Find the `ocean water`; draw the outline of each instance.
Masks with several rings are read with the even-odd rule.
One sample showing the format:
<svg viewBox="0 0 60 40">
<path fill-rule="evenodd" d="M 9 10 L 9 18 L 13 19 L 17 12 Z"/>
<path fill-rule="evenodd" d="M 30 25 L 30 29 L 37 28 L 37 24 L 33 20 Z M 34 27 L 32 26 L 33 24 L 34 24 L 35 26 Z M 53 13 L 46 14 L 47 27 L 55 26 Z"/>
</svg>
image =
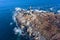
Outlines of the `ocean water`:
<svg viewBox="0 0 60 40">
<path fill-rule="evenodd" d="M 27 9 L 31 6 L 32 7 L 35 9 L 40 9 L 49 11 L 51 7 L 53 10 L 51 11 L 56 12 L 58 11 L 56 10 L 60 10 L 60 0 L 0 0 L 0 40 L 16 40 L 17 36 L 16 38 L 16 35 L 14 35 L 14 31 L 13 30 L 15 26 L 16 28 L 16 26 L 12 18 L 13 14 L 15 8 L 18 7 L 22 8 Z M 22 40 L 24 39 L 19 39 Z"/>
</svg>

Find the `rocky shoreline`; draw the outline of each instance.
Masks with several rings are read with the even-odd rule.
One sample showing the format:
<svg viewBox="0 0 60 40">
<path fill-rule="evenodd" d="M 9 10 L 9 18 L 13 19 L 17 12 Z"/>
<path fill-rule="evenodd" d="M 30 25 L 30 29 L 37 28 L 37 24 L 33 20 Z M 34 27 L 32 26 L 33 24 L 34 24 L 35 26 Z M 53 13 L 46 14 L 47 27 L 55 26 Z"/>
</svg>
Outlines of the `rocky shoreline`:
<svg viewBox="0 0 60 40">
<path fill-rule="evenodd" d="M 42 10 L 30 10 L 32 9 L 28 10 L 23 10 L 19 9 L 16 11 L 17 15 L 15 17 L 19 27 L 23 32 L 22 31 L 22 36 L 24 36 L 25 34 L 26 38 L 29 38 L 29 40 L 60 40 L 60 14 L 54 14 L 54 12 L 49 12 Z M 27 35 L 28 35 L 28 36 L 27 37 Z"/>
</svg>

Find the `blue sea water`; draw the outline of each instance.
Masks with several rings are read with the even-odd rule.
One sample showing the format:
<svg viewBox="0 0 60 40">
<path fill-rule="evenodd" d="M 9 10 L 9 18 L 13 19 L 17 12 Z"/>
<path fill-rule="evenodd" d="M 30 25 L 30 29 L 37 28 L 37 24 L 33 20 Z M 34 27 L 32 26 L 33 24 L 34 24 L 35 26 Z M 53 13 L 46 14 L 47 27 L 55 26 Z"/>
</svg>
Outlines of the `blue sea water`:
<svg viewBox="0 0 60 40">
<path fill-rule="evenodd" d="M 0 0 L 0 40 L 15 40 L 16 38 L 13 31 L 14 27 L 16 26 L 12 19 L 13 12 L 16 7 L 24 8 L 27 9 L 31 6 L 34 8 L 40 8 L 44 10 L 48 10 L 49 12 L 49 8 L 53 8 L 53 11 L 56 12 L 58 10 L 60 10 L 60 0 Z M 10 22 L 14 23 L 12 24 L 14 25 L 10 25 Z M 22 40 L 22 39 L 21 38 L 21 40 Z"/>
</svg>

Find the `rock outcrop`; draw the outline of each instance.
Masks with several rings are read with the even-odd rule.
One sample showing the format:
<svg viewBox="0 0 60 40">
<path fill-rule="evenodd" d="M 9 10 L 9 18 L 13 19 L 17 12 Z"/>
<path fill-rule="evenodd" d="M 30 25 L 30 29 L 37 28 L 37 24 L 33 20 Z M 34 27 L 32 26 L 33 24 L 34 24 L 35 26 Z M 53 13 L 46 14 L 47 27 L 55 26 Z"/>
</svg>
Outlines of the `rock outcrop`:
<svg viewBox="0 0 60 40">
<path fill-rule="evenodd" d="M 31 40 L 60 40 L 60 14 L 55 14 L 52 12 L 45 12 L 31 11 L 23 11 L 19 12 L 16 16 L 16 18 L 18 25 L 21 29 L 22 31 L 23 29 L 23 34 L 28 34 L 30 39 Z"/>
</svg>

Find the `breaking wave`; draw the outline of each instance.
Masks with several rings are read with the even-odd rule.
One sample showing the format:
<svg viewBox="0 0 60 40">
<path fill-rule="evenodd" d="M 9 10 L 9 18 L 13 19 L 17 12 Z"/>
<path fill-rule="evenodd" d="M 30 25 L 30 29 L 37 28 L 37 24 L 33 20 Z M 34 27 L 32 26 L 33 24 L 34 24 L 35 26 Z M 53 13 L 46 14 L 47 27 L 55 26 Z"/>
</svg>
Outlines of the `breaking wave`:
<svg viewBox="0 0 60 40">
<path fill-rule="evenodd" d="M 13 16 L 12 16 L 14 23 L 15 21 L 16 27 L 12 30 L 16 33 L 13 34 L 17 35 L 19 33 L 20 36 L 22 34 L 22 30 L 18 27 L 18 24 L 16 20 L 16 16 L 18 11 L 21 10 L 21 9 L 17 7 L 17 9 L 16 7 L 14 13 L 13 11 Z"/>
</svg>

